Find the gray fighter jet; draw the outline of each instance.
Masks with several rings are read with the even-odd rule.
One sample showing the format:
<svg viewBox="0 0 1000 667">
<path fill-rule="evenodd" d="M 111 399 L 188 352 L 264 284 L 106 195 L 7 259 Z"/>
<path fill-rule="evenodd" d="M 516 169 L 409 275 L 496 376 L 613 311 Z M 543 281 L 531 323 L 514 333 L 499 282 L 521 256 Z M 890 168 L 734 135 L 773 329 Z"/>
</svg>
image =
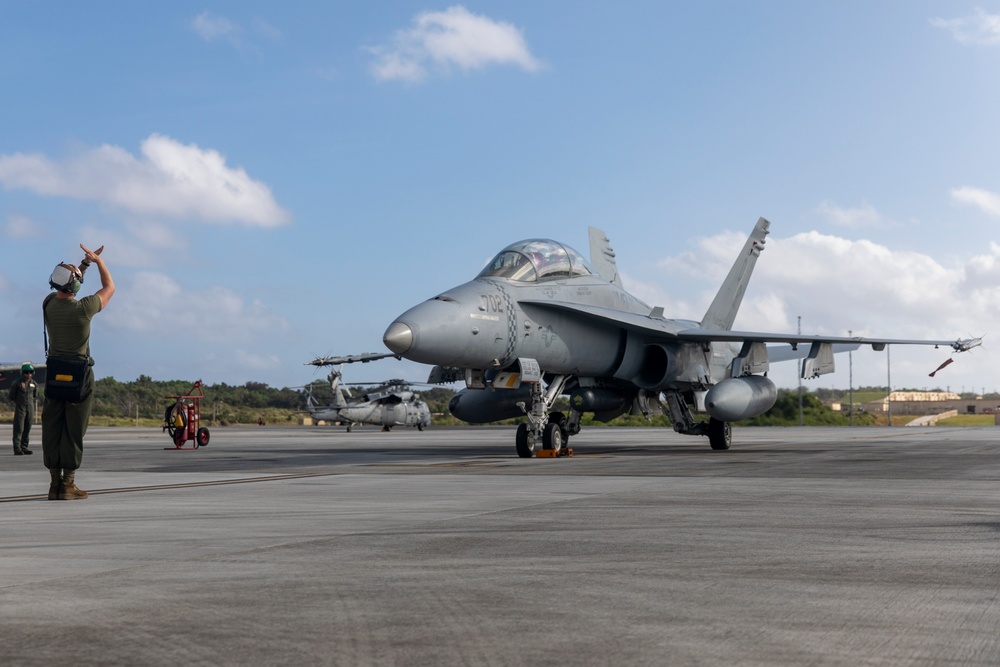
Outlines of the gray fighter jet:
<svg viewBox="0 0 1000 667">
<path fill-rule="evenodd" d="M 503 248 L 475 279 L 407 310 L 389 325 L 382 339 L 392 353 L 416 362 L 434 365 L 429 382 L 465 380 L 467 387 L 456 394 L 449 407 L 455 416 L 467 422 L 484 423 L 520 416 L 528 418 L 516 431 L 516 451 L 520 457 L 532 457 L 537 443 L 546 449 L 563 449 L 569 437 L 579 432 L 582 413 L 592 413 L 603 422 L 632 410 L 647 414 L 658 405 L 666 411 L 677 433 L 708 436 L 711 449 L 726 450 L 731 444 L 731 423 L 762 414 L 773 406 L 778 392 L 766 375 L 771 361 L 802 357 L 802 377 L 811 378 L 834 371 L 834 352 L 867 344 L 880 351 L 890 344 L 947 345 L 959 353 L 980 344 L 981 340 L 910 340 L 735 331 L 731 329 L 757 259 L 763 249 L 770 222 L 760 218 L 701 322 L 665 318 L 662 307 L 652 308 L 624 290 L 610 243 L 602 230 L 590 228 L 590 263 L 571 247 L 545 238 L 522 241 Z M 569 395 L 570 414 L 550 411 L 557 397 Z M 708 421 L 696 419 L 694 413 L 708 413 Z"/>
</svg>

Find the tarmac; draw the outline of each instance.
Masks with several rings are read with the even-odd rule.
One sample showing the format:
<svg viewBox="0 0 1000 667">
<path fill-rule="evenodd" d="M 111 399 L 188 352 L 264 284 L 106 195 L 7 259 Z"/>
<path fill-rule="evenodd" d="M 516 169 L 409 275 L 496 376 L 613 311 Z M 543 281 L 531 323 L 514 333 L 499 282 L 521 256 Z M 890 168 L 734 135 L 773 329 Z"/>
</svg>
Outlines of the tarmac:
<svg viewBox="0 0 1000 667">
<path fill-rule="evenodd" d="M 12 456 L 9 423 L 0 429 L 0 542 L 0 664 L 18 665 L 1000 665 L 1000 427 L 734 428 L 733 449 L 714 453 L 706 441 L 660 429 L 590 428 L 569 440 L 576 456 L 556 459 L 518 459 L 511 428 L 356 429 L 349 434 L 339 427 L 217 427 L 205 449 L 178 451 L 159 429 L 91 428 L 77 482 L 92 495 L 85 501 L 50 502 L 37 427 L 33 456 Z"/>
</svg>

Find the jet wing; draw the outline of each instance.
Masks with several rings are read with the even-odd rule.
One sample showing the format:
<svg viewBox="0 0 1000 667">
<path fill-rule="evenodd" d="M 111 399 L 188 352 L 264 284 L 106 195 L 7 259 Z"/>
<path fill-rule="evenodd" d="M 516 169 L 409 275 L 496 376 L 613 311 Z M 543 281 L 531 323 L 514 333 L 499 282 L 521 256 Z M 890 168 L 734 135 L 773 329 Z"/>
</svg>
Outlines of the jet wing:
<svg viewBox="0 0 1000 667">
<path fill-rule="evenodd" d="M 662 308 L 654 308 L 648 316 L 596 306 L 548 300 L 519 300 L 520 305 L 572 313 L 586 319 L 602 321 L 610 325 L 673 341 L 704 342 L 741 342 L 786 343 L 794 347 L 802 343 L 821 343 L 871 345 L 879 351 L 886 345 L 924 345 L 947 346 L 957 351 L 965 351 L 981 344 L 981 338 L 949 340 L 917 339 L 900 339 L 838 336 L 823 336 L 781 333 L 735 331 L 720 329 L 703 329 L 694 322 L 682 320 L 669 320 L 662 317 Z"/>
</svg>

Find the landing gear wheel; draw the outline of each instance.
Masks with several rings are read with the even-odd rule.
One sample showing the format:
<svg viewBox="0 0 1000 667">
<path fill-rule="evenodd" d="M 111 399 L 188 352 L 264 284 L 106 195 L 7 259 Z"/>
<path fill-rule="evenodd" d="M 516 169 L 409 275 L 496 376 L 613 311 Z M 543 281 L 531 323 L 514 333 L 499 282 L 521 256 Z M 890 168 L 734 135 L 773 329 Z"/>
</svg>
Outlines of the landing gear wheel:
<svg viewBox="0 0 1000 667">
<path fill-rule="evenodd" d="M 552 412 L 549 417 L 549 423 L 557 424 L 561 433 L 561 443 L 563 447 L 567 446 L 569 435 L 567 427 L 568 420 L 562 412 Z"/>
<path fill-rule="evenodd" d="M 710 445 L 713 450 L 729 450 L 732 437 L 731 423 L 722 421 L 713 418 L 709 420 L 708 435 Z"/>
<path fill-rule="evenodd" d="M 421 433 L 424 429 L 424 425 L 421 423 L 420 422 L 417 426 L 418 431 L 421 431 Z"/>
<path fill-rule="evenodd" d="M 561 424 L 549 421 L 544 428 L 542 439 L 542 449 L 559 451 L 563 446 L 563 433 L 561 428 Z"/>
<path fill-rule="evenodd" d="M 204 427 L 200 427 L 196 433 L 196 442 L 199 447 L 204 447 L 208 445 L 210 438 L 209 430 Z"/>
<path fill-rule="evenodd" d="M 352 432 L 352 425 L 350 424 L 349 423 L 346 429 L 347 432 L 350 433 Z"/>
<path fill-rule="evenodd" d="M 524 458 L 530 458 L 533 456 L 535 447 L 535 439 L 534 432 L 528 428 L 528 424 L 520 424 L 517 429 L 516 434 L 516 450 L 519 457 Z"/>
</svg>

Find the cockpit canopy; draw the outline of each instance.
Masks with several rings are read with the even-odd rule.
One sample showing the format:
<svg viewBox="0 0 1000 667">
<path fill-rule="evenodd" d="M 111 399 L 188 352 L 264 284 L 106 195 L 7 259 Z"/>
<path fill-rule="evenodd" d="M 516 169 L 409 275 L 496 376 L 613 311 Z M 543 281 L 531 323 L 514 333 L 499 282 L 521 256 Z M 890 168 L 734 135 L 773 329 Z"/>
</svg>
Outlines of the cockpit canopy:
<svg viewBox="0 0 1000 667">
<path fill-rule="evenodd" d="M 583 276 L 594 275 L 594 271 L 579 253 L 572 248 L 548 239 L 531 239 L 512 244 L 500 252 L 481 272 L 478 277 L 499 277 L 521 282 L 533 282 Z"/>
</svg>

